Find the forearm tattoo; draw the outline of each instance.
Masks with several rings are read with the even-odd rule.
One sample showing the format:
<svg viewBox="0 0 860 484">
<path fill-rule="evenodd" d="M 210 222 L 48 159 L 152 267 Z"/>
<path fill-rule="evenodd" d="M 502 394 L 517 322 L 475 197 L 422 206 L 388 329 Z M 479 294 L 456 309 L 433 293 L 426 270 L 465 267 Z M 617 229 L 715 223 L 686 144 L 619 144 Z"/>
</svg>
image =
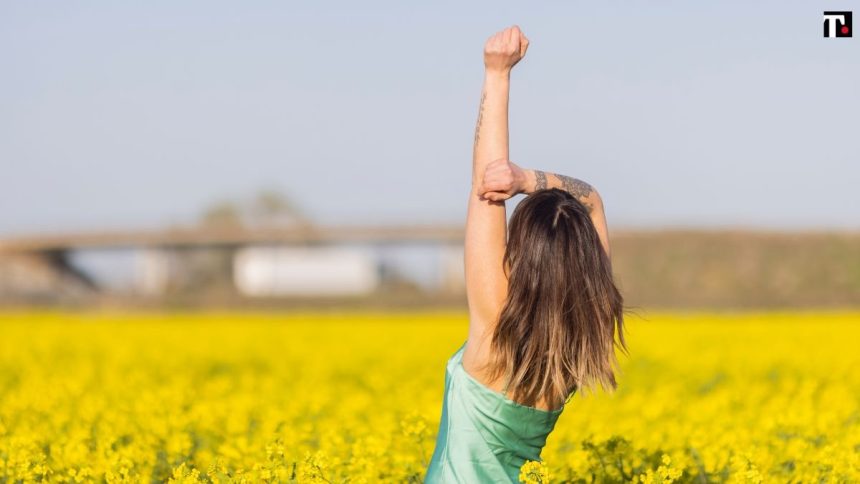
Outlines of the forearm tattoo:
<svg viewBox="0 0 860 484">
<path fill-rule="evenodd" d="M 594 189 L 587 183 L 581 180 L 571 177 L 563 175 L 556 175 L 562 183 L 563 189 L 567 191 L 578 198 L 583 198 L 589 196 Z"/>
<path fill-rule="evenodd" d="M 484 108 L 484 104 L 486 96 L 486 91 L 482 91 L 481 99 L 480 102 L 479 113 L 475 131 L 474 144 L 477 145 L 480 137 L 480 130 L 482 123 Z"/>
<path fill-rule="evenodd" d="M 547 188 L 547 180 L 546 175 L 543 171 L 535 170 L 535 177 L 536 179 L 535 190 L 541 190 Z"/>
<path fill-rule="evenodd" d="M 575 197 L 586 206 L 590 213 L 593 208 L 592 204 L 586 202 L 587 197 L 592 193 L 593 187 L 584 181 L 568 176 L 555 174 L 555 176 L 561 181 L 563 189 Z"/>
</svg>

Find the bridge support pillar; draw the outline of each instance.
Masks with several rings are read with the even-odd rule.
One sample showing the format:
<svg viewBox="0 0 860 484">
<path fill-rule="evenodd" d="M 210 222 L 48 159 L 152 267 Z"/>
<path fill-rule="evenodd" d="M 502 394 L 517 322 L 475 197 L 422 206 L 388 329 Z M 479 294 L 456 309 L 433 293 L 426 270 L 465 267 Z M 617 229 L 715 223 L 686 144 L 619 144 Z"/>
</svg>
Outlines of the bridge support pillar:
<svg viewBox="0 0 860 484">
<path fill-rule="evenodd" d="M 0 252 L 0 300 L 40 302 L 58 302 L 92 296 L 98 293 L 98 287 L 90 277 L 69 263 L 66 251 L 24 252 Z"/>
</svg>

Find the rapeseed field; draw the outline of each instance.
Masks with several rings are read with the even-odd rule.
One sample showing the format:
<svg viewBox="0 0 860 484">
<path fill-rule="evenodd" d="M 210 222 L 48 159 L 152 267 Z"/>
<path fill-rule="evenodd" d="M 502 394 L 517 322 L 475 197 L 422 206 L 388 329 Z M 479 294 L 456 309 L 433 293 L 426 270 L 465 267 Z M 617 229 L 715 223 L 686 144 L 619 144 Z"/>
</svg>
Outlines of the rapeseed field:
<svg viewBox="0 0 860 484">
<path fill-rule="evenodd" d="M 148 315 L 41 313 L 19 314 L 0 315 L 0 482 L 317 482 L 340 483 L 419 482 L 432 452 L 441 410 L 445 362 L 465 340 L 467 320 L 464 314 L 436 313 L 394 314 L 246 314 Z M 542 455 L 543 461 L 523 465 L 521 478 L 527 482 L 860 482 L 860 313 L 676 314 L 645 313 L 627 318 L 630 357 L 622 357 L 618 391 L 614 394 L 576 395 L 569 401 Z"/>
</svg>

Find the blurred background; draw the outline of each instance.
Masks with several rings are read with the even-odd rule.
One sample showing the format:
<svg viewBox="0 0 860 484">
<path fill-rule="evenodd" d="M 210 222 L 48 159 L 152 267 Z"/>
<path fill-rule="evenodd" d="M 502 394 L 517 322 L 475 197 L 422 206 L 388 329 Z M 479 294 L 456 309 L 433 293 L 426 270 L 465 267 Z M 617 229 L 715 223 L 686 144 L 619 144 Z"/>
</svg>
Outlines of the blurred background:
<svg viewBox="0 0 860 484">
<path fill-rule="evenodd" d="M 513 72 L 511 103 L 511 158 L 521 166 L 574 176 L 595 185 L 605 201 L 616 277 L 629 305 L 644 308 L 840 308 L 860 306 L 860 166 L 857 149 L 860 73 L 858 40 L 822 37 L 822 5 L 799 1 L 668 3 L 656 5 L 485 2 L 416 4 L 397 2 L 225 2 L 69 3 L 5 2 L 0 5 L 0 300 L 3 306 L 117 307 L 448 307 L 465 308 L 462 238 L 471 166 L 471 147 L 482 78 L 483 40 L 499 29 L 517 23 L 532 41 L 528 56 Z M 851 10 L 851 2 L 835 1 L 826 8 Z"/>
</svg>

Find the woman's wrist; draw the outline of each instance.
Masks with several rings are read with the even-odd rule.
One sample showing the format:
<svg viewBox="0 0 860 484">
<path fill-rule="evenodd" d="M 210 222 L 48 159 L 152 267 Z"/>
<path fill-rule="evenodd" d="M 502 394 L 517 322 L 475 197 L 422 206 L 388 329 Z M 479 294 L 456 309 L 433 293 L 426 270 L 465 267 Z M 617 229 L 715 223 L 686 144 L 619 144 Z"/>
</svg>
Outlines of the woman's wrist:
<svg viewBox="0 0 860 484">
<path fill-rule="evenodd" d="M 530 169 L 523 169 L 524 179 L 521 184 L 519 192 L 520 193 L 528 195 L 534 192 L 536 188 L 537 179 L 536 170 Z"/>
<path fill-rule="evenodd" d="M 510 82 L 510 77 L 511 69 L 485 68 L 485 80 L 488 82 Z"/>
</svg>

